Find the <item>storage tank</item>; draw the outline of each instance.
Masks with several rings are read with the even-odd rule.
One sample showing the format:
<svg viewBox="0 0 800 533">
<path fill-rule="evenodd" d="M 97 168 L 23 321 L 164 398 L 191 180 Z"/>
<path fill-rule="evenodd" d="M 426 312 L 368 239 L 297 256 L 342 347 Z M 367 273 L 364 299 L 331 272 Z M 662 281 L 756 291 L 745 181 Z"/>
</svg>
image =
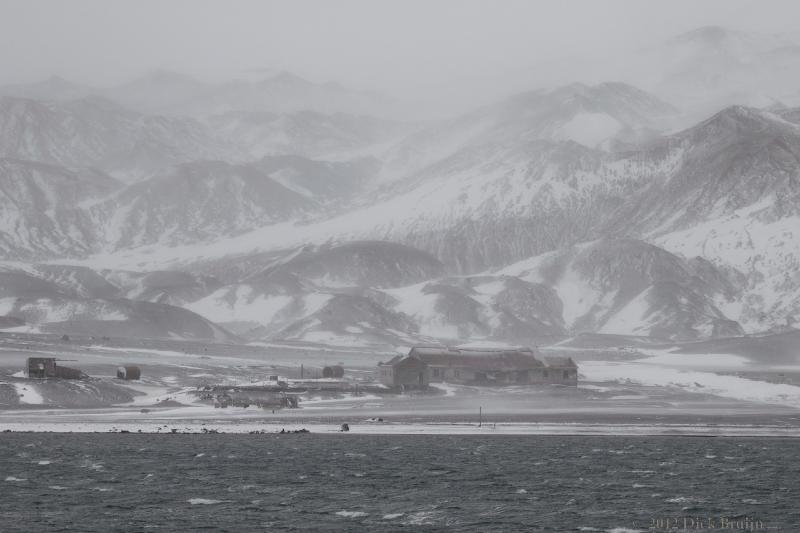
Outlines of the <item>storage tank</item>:
<svg viewBox="0 0 800 533">
<path fill-rule="evenodd" d="M 140 379 L 141 373 L 139 366 L 128 365 L 118 367 L 117 372 L 117 378 L 125 380 L 136 380 Z"/>
</svg>

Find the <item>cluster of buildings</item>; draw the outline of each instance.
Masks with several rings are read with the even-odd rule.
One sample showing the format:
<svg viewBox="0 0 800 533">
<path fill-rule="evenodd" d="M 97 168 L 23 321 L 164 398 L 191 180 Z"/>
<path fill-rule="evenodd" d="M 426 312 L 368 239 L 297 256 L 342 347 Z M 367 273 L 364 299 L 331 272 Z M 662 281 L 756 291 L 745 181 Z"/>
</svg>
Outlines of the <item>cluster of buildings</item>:
<svg viewBox="0 0 800 533">
<path fill-rule="evenodd" d="M 432 346 L 415 346 L 405 356 L 399 355 L 388 361 L 378 365 L 378 378 L 383 385 L 396 389 L 424 389 L 431 383 L 449 383 L 487 385 L 506 385 L 551 384 L 576 386 L 578 370 L 574 361 L 568 357 L 548 357 L 539 359 L 531 348 L 494 349 L 479 349 Z"/>
<path fill-rule="evenodd" d="M 27 376 L 32 379 L 46 379 L 50 378 L 71 379 L 84 379 L 90 377 L 79 369 L 68 367 L 58 364 L 59 359 L 52 357 L 29 357 L 26 363 Z M 116 374 L 118 379 L 127 380 L 138 380 L 141 376 L 141 371 L 138 366 L 128 365 L 118 367 Z"/>
</svg>

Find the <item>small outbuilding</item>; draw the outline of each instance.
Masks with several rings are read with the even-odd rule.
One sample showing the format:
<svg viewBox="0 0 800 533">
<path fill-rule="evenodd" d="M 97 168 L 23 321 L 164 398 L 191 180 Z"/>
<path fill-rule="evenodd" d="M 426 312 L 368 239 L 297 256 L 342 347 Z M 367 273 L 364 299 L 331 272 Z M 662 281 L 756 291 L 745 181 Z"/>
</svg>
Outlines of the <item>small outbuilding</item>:
<svg viewBox="0 0 800 533">
<path fill-rule="evenodd" d="M 40 379 L 52 378 L 73 379 L 82 379 L 88 377 L 81 370 L 58 365 L 56 358 L 33 357 L 27 359 L 27 372 L 29 378 Z"/>
<path fill-rule="evenodd" d="M 124 380 L 139 380 L 141 376 L 141 371 L 138 366 L 128 365 L 118 367 L 117 372 L 117 378 Z"/>
<path fill-rule="evenodd" d="M 43 379 L 49 377 L 55 377 L 56 373 L 56 359 L 54 358 L 31 357 L 27 359 L 27 373 L 29 378 L 34 378 Z"/>
</svg>

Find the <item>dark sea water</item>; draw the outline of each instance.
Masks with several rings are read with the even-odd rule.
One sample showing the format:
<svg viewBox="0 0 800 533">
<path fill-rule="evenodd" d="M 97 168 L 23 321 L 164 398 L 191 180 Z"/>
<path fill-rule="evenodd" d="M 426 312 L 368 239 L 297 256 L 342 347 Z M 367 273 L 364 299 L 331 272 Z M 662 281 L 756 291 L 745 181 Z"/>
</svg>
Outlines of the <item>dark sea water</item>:
<svg viewBox="0 0 800 533">
<path fill-rule="evenodd" d="M 482 436 L 376 436 L 308 434 L 268 435 L 0 434 L 0 532 L 82 531 L 504 531 L 679 531 L 689 524 L 691 531 L 757 531 L 800 532 L 800 442 L 788 439 L 739 438 Z M 723 520 L 738 520 L 738 528 L 722 529 Z"/>
</svg>

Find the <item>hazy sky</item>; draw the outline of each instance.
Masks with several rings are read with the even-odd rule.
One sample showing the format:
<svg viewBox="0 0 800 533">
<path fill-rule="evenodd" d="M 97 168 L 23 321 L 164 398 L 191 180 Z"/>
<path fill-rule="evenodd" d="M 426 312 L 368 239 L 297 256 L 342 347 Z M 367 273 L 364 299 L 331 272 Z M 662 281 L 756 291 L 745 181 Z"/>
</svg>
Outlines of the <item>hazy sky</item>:
<svg viewBox="0 0 800 533">
<path fill-rule="evenodd" d="M 260 69 L 289 70 L 318 81 L 334 80 L 360 88 L 399 91 L 461 79 L 491 76 L 534 65 L 543 60 L 642 46 L 699 26 L 712 24 L 753 31 L 797 33 L 800 29 L 800 2 L 793 0 L 738 1 L 734 0 L 559 0 L 555 1 L 513 0 L 15 0 L 0 0 L 0 83 L 31 81 L 54 74 L 73 80 L 102 85 L 116 84 L 152 68 L 172 69 L 207 78 L 238 75 Z"/>
</svg>

